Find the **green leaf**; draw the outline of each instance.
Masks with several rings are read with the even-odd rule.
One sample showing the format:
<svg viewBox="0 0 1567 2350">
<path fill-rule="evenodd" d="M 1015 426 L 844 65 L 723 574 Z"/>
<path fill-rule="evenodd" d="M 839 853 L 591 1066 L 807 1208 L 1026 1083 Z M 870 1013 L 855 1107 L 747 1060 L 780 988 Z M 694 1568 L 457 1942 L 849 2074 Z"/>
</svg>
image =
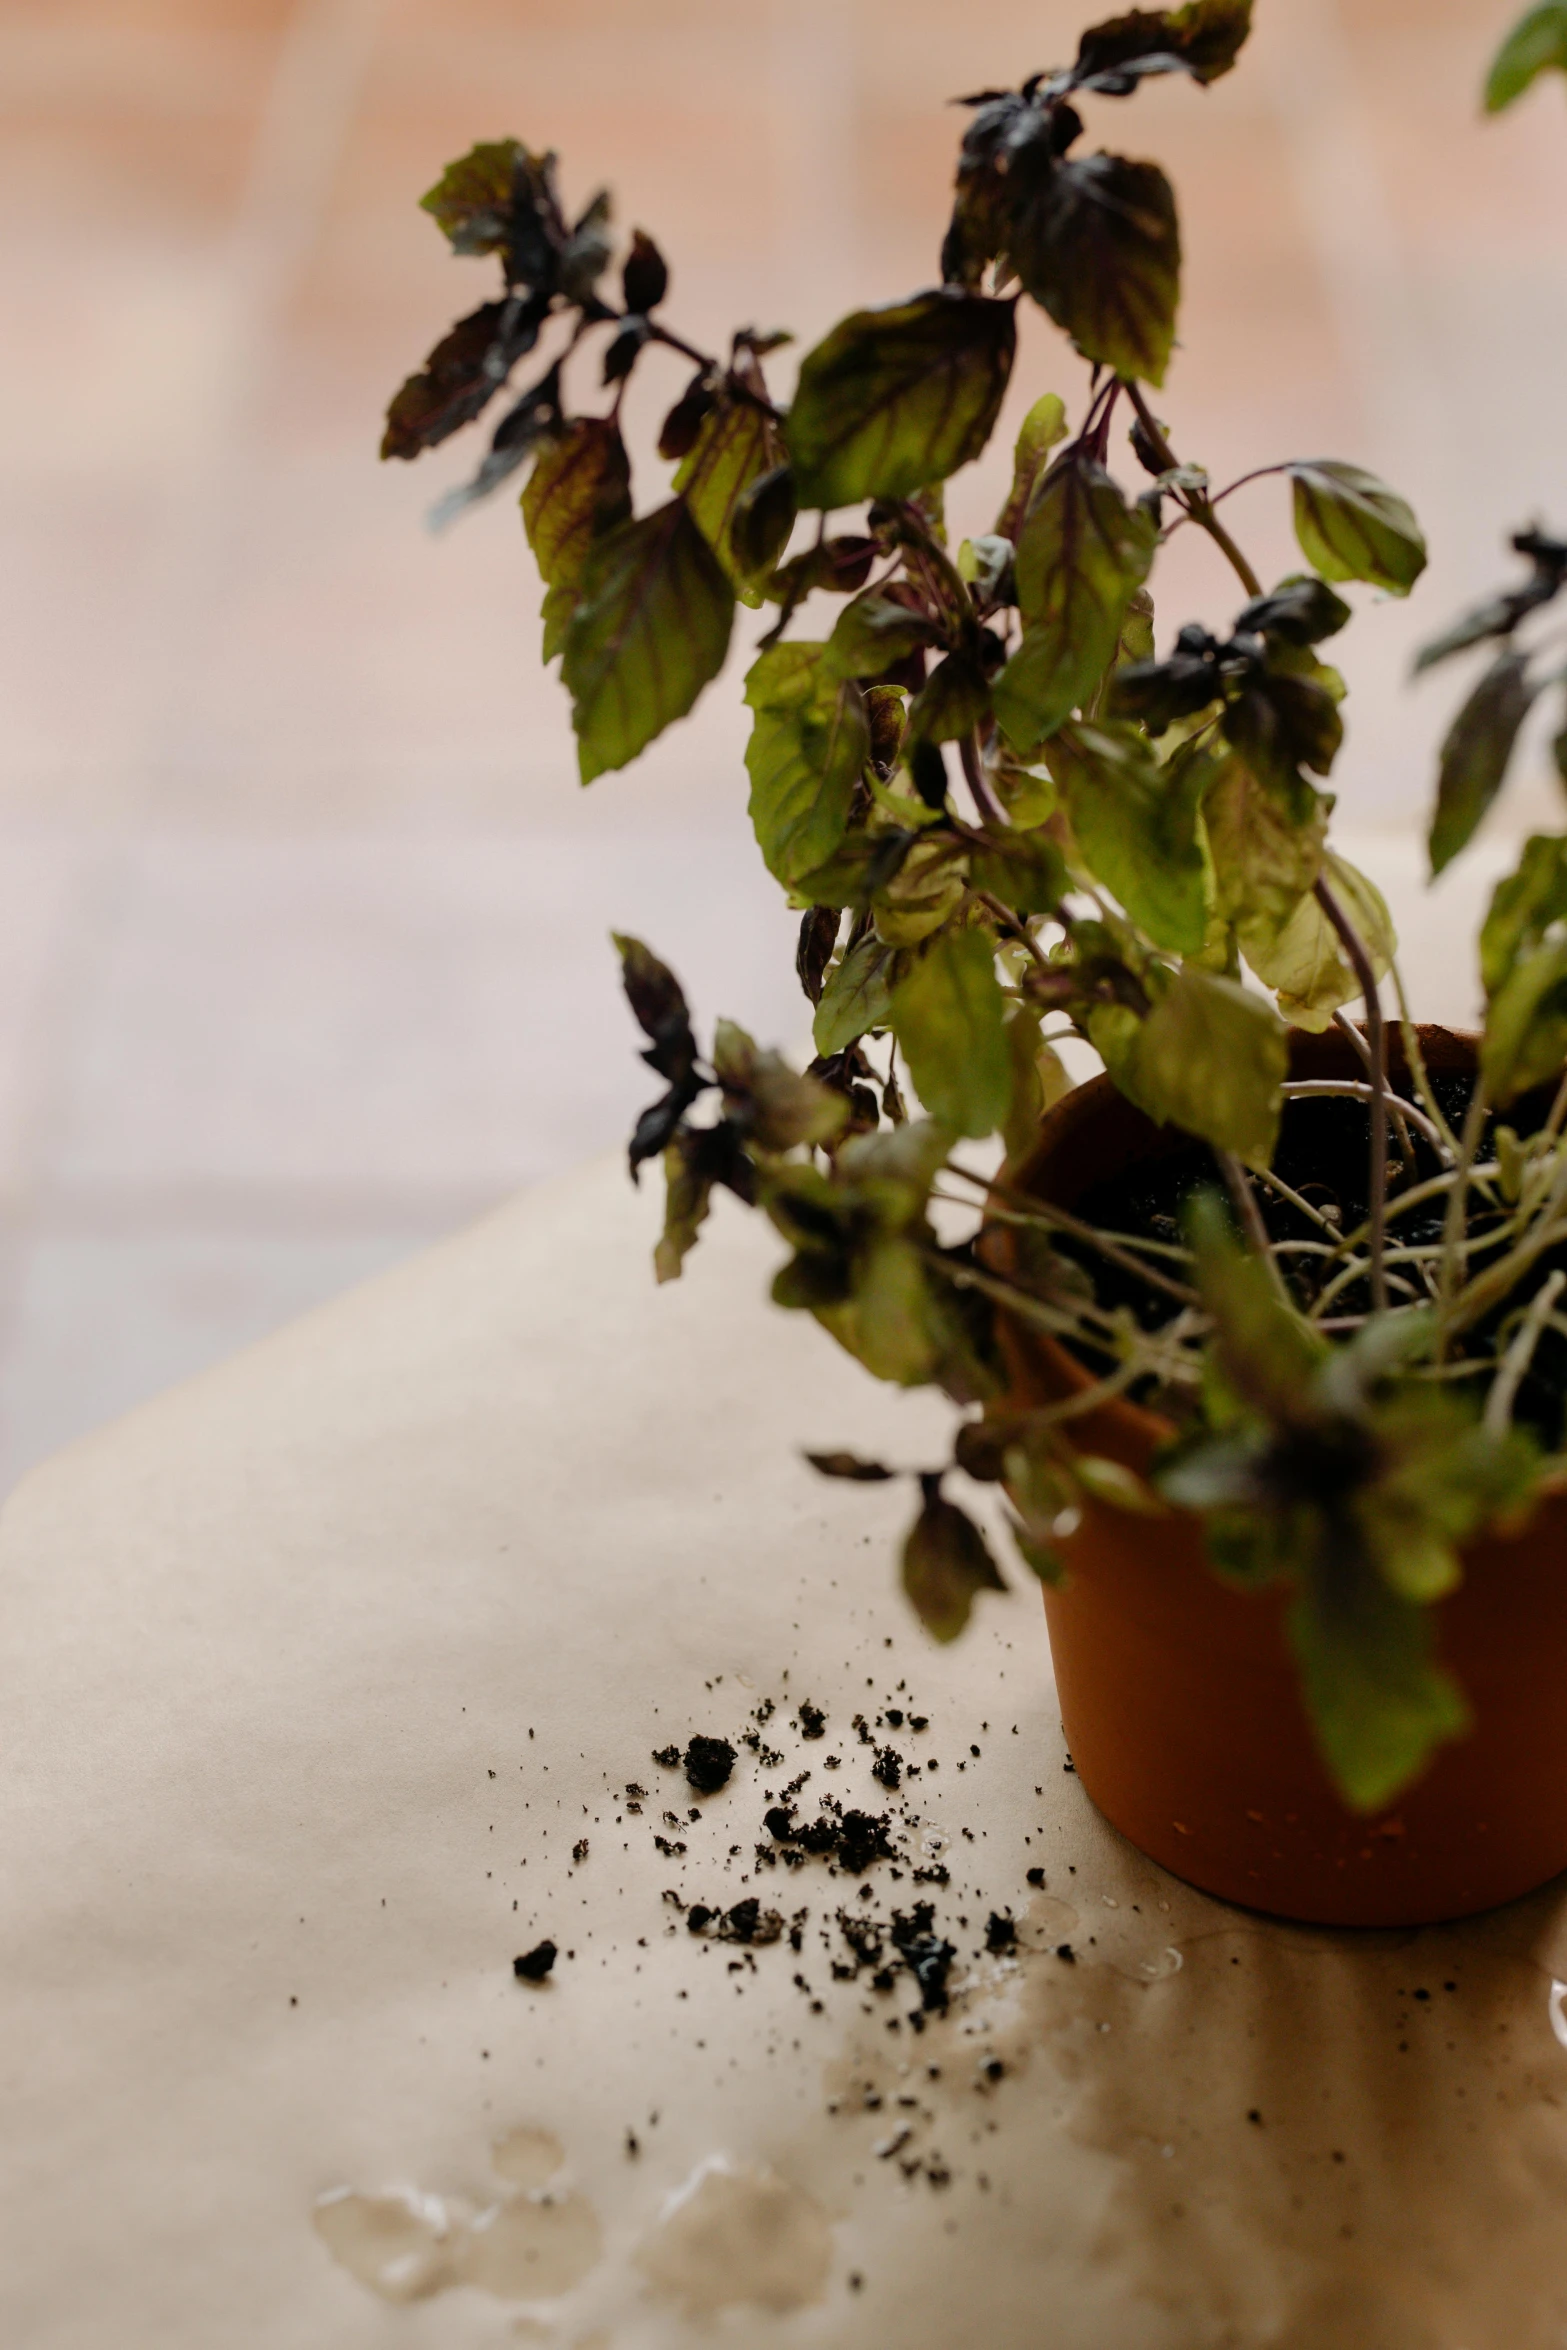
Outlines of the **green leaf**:
<svg viewBox="0 0 1567 2350">
<path fill-rule="evenodd" d="M 1201 951 L 1208 919 L 1205 861 L 1199 834 L 1199 810 L 1212 773 L 1203 758 L 1179 758 L 1161 768 L 1141 735 L 1130 727 L 1075 724 L 1063 727 L 1047 747 L 1048 764 L 1063 794 L 1078 850 L 1092 874 L 1112 892 L 1133 922 L 1157 945 L 1188 955 Z"/>
<path fill-rule="evenodd" d="M 1427 565 L 1427 548 L 1420 526 L 1408 503 L 1370 471 L 1344 461 L 1301 461 L 1284 468 L 1293 481 L 1294 519 L 1297 538 L 1308 560 L 1328 581 L 1366 581 L 1402 598 L 1408 594 Z"/>
<path fill-rule="evenodd" d="M 908 709 L 908 736 L 911 744 L 921 741 L 936 744 L 962 739 L 989 717 L 991 705 L 988 684 L 977 662 L 964 652 L 952 653 L 935 669 Z"/>
<path fill-rule="evenodd" d="M 1028 1155 L 1038 1138 L 1038 1125 L 1046 1110 L 1071 1089 L 1071 1080 L 1055 1048 L 1041 1042 L 1041 1014 L 1023 1004 L 1010 1011 L 1005 1028 L 1012 1072 L 1010 1105 L 1003 1131 L 1007 1160 L 1016 1165 Z"/>
<path fill-rule="evenodd" d="M 965 884 L 962 860 L 950 842 L 917 840 L 904 856 L 894 876 L 875 894 L 874 917 L 877 934 L 888 944 L 900 948 L 914 947 L 946 924 L 962 899 Z"/>
<path fill-rule="evenodd" d="M 1071 887 L 1064 858 L 1055 841 L 1039 833 L 1012 832 L 982 848 L 972 848 L 969 861 L 971 886 L 992 893 L 1014 912 L 1028 914 L 1053 912 Z"/>
<path fill-rule="evenodd" d="M 735 517 L 743 496 L 752 486 L 778 467 L 782 453 L 778 433 L 769 416 L 757 404 L 735 398 L 720 401 L 703 422 L 695 443 L 677 471 L 673 483 L 744 602 L 755 608 L 764 599 L 734 541 Z"/>
<path fill-rule="evenodd" d="M 1113 660 L 1130 598 L 1149 573 L 1157 538 L 1155 524 L 1141 509 L 1129 506 L 1113 476 L 1095 462 L 1074 452 L 1061 460 L 1047 478 L 1017 541 L 1017 594 L 1025 627 L 1022 641 L 991 687 L 998 722 L 1019 752 L 1027 754 L 1090 697 Z"/>
<path fill-rule="evenodd" d="M 1328 1356 L 1327 1344 L 1283 1302 L 1264 1262 L 1236 1240 L 1225 1207 L 1211 1190 L 1194 1196 L 1186 1212 L 1186 1233 L 1195 1258 L 1198 1288 L 1214 1323 L 1213 1356 L 1227 1389 L 1247 1411 L 1284 1426 L 1298 1424 L 1310 1410 L 1312 1384 Z M 1160 1483 L 1172 1499 L 1197 1502 L 1194 1477 L 1184 1471 L 1182 1485 Z M 1214 1493 L 1214 1500 L 1238 1500 L 1238 1494 Z"/>
<path fill-rule="evenodd" d="M 813 1039 L 818 1053 L 825 1059 L 835 1056 L 868 1032 L 891 1025 L 891 992 L 904 958 L 869 932 L 830 970 L 813 1021 Z"/>
<path fill-rule="evenodd" d="M 545 583 L 543 659 L 547 662 L 560 650 L 578 598 L 583 569 L 592 544 L 629 519 L 631 512 L 629 461 L 618 427 L 608 419 L 585 418 L 573 421 L 541 451 L 522 493 L 521 508 L 527 537 Z"/>
<path fill-rule="evenodd" d="M 676 498 L 644 518 L 624 524 L 592 545 L 581 574 L 579 601 L 566 628 L 562 677 L 572 696 L 582 782 L 630 763 L 668 724 L 685 715 L 725 661 L 733 621 L 734 591 L 682 501 Z"/>
<path fill-rule="evenodd" d="M 1434 878 L 1466 847 L 1504 782 L 1520 730 L 1540 689 L 1530 681 L 1527 655 L 1505 650 L 1485 671 L 1453 723 L 1442 747 L 1436 805 L 1429 835 L 1431 870 Z"/>
<path fill-rule="evenodd" d="M 1180 289 L 1181 245 L 1174 195 L 1158 165 L 1102 154 L 1055 163 L 1014 217 L 1007 250 L 1022 284 L 1069 336 L 1082 354 L 1128 378 L 1162 384 L 1173 344 Z"/>
<path fill-rule="evenodd" d="M 1288 797 L 1260 781 L 1237 754 L 1212 754 L 1202 811 L 1214 873 L 1217 911 L 1224 924 L 1249 936 L 1264 955 L 1310 893 L 1321 870 L 1327 826 L 1327 802 L 1308 785 L 1300 784 Z M 1188 750 L 1178 756 L 1200 758 L 1205 754 Z"/>
<path fill-rule="evenodd" d="M 1314 896 L 1305 896 L 1282 930 L 1274 933 L 1250 924 L 1241 934 L 1242 949 L 1254 973 L 1277 993 L 1280 1011 L 1292 1025 L 1320 1033 L 1332 1024 L 1333 1012 L 1360 996 L 1360 983 L 1343 952 L 1336 933 Z M 1384 899 L 1373 882 L 1330 851 L 1323 858 L 1323 870 L 1340 904 L 1362 939 L 1377 978 L 1384 976 L 1396 950 L 1396 934 Z"/>
<path fill-rule="evenodd" d="M 741 492 L 735 504 L 730 537 L 736 561 L 749 578 L 762 578 L 779 561 L 789 542 L 797 515 L 793 469 L 784 463 L 755 479 Z"/>
<path fill-rule="evenodd" d="M 1480 968 L 1488 999 L 1498 994 L 1522 956 L 1540 947 L 1552 927 L 1567 920 L 1567 838 L 1535 835 L 1525 843 L 1517 871 L 1497 884 L 1480 936 Z"/>
<path fill-rule="evenodd" d="M 1497 114 L 1512 105 L 1544 71 L 1554 68 L 1567 73 L 1567 4 L 1562 0 L 1546 0 L 1546 4 L 1531 9 L 1514 27 L 1495 58 L 1487 82 L 1484 101 L 1487 113 Z"/>
<path fill-rule="evenodd" d="M 824 662 L 827 673 L 838 678 L 877 677 L 907 657 L 913 650 L 939 642 L 939 630 L 926 616 L 875 591 L 857 596 L 842 609 L 826 647 Z"/>
<path fill-rule="evenodd" d="M 943 1645 L 956 1639 L 967 1628 L 975 1597 L 984 1590 L 1003 1591 L 1007 1589 L 979 1527 L 962 1510 L 942 1497 L 938 1477 L 922 1478 L 923 1504 L 903 1547 L 902 1588 L 927 1631 Z"/>
<path fill-rule="evenodd" d="M 1031 406 L 1024 419 L 1015 443 L 1013 483 L 1008 498 L 996 525 L 997 536 L 1014 543 L 1032 506 L 1037 491 L 1043 481 L 1050 452 L 1067 435 L 1066 405 L 1057 393 L 1045 393 Z"/>
<path fill-rule="evenodd" d="M 1269 1004 L 1237 983 L 1187 964 L 1143 1021 L 1136 1049 L 1137 1098 L 1153 1117 L 1195 1135 L 1258 1169 L 1269 1167 L 1276 1146 L 1289 1058 L 1287 1031 Z"/>
<path fill-rule="evenodd" d="M 1006 1004 L 996 973 L 994 943 L 987 931 L 974 928 L 946 931 L 936 939 L 902 979 L 892 998 L 892 1022 L 917 1094 L 931 1116 L 954 1133 L 981 1139 L 1003 1124 L 1011 1098 L 1012 1064 L 1004 1027 Z"/>
<path fill-rule="evenodd" d="M 947 288 L 846 318 L 804 358 L 786 428 L 800 506 L 825 509 L 853 505 L 866 498 L 903 499 L 977 457 L 990 436 L 1009 378 L 1015 350 L 1014 304 Z"/>
<path fill-rule="evenodd" d="M 1385 1807 L 1418 1776 L 1437 1746 L 1466 1732 L 1470 1716 L 1459 1687 L 1435 1660 L 1432 1624 L 1427 1609 L 1395 1595 L 1366 1560 L 1324 1544 L 1313 1575 L 1298 1592 L 1290 1612 L 1290 1634 L 1300 1668 L 1307 1707 L 1324 1759 L 1348 1804 L 1367 1814 Z"/>
<path fill-rule="evenodd" d="M 768 870 L 787 887 L 830 859 L 844 833 L 853 794 L 869 754 L 870 736 L 864 698 L 856 684 L 829 674 L 822 643 L 781 643 L 761 655 L 746 676 L 746 701 L 756 714 L 745 760 L 751 781 L 750 816 Z"/>
<path fill-rule="evenodd" d="M 1481 1059 L 1481 1073 L 1490 1097 L 1501 1107 L 1532 1087 L 1555 1078 L 1567 1053 L 1567 940 L 1554 939 L 1521 958 L 1489 1003 Z"/>
</svg>

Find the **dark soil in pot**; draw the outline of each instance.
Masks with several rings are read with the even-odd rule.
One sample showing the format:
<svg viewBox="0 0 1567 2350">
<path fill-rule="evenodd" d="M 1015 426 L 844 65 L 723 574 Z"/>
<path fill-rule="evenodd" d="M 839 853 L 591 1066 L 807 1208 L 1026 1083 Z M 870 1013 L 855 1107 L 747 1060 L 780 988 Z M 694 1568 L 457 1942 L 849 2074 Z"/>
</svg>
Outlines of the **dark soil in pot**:
<svg viewBox="0 0 1567 2350">
<path fill-rule="evenodd" d="M 1069 1579 L 1045 1598 L 1064 1726 L 1080 1781 L 1103 1813 L 1141 1849 L 1201 1889 L 1271 1913 L 1324 1924 L 1396 1926 L 1463 1916 L 1526 1893 L 1567 1867 L 1567 1761 L 1562 1734 L 1567 1678 L 1567 1497 L 1547 1497 L 1521 1532 L 1468 1547 L 1463 1586 L 1435 1609 L 1439 1651 L 1466 1691 L 1475 1724 L 1386 1815 L 1368 1821 L 1345 1808 L 1318 1758 L 1284 1632 L 1285 1593 L 1241 1594 L 1208 1568 L 1200 1522 L 1180 1512 L 1148 1519 L 1090 1502 L 1076 1531 L 1061 1544 Z M 1214 1179 L 1207 1153 L 1145 1119 L 1101 1080 L 1066 1098 L 1046 1120 L 1038 1150 L 1014 1180 L 1037 1195 L 1137 1231 L 1176 1214 L 1185 1189 Z M 1347 1220 L 1364 1213 L 1365 1108 L 1356 1102 L 1317 1098 L 1293 1115 L 1279 1170 L 1295 1189 L 1313 1181 L 1336 1193 Z M 1054 1402 L 1090 1383 L 1093 1368 L 1049 1340 L 1012 1326 L 1005 1335 L 1017 1405 Z M 1076 1440 L 1143 1473 L 1172 1431 L 1167 1420 L 1120 1398 L 1074 1421 Z M 1421 1034 L 1433 1080 L 1461 1111 L 1474 1061 L 1470 1040 L 1435 1029 Z M 1348 1039 L 1332 1034 L 1295 1040 L 1295 1077 L 1358 1077 L 1363 1071 Z M 1534 1402 L 1553 1442 L 1560 1414 L 1557 1358 Z"/>
</svg>

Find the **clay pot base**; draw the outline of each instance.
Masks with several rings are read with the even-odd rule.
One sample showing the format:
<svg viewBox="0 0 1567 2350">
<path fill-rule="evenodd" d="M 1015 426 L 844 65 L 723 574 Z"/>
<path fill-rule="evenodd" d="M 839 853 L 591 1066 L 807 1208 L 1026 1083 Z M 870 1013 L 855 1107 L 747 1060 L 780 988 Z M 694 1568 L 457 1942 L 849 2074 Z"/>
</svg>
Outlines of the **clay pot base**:
<svg viewBox="0 0 1567 2350">
<path fill-rule="evenodd" d="M 1181 1512 L 1153 1520 L 1091 1504 L 1076 1535 L 1060 1545 L 1070 1581 L 1045 1597 L 1064 1726 L 1080 1780 L 1107 1819 L 1164 1867 L 1211 1894 L 1278 1917 L 1342 1926 L 1401 1927 L 1472 1915 L 1541 1887 L 1567 1868 L 1567 1753 L 1563 1753 L 1567 1641 L 1567 1499 L 1549 1498 L 1519 1537 L 1469 1546 L 1464 1585 L 1435 1611 L 1440 1651 L 1465 1688 L 1476 1721 L 1471 1735 L 1443 1749 L 1424 1778 L 1385 1814 L 1367 1821 L 1346 1812 L 1327 1779 L 1311 1737 L 1285 1635 L 1283 1596 L 1228 1589 L 1207 1568 L 1198 1522 Z M 1018 1181 L 1069 1207 L 1126 1164 L 1189 1146 L 1144 1119 L 1102 1079 L 1071 1094 L 1046 1121 L 1040 1146 Z M 1075 1422 L 1078 1442 L 1144 1471 L 1169 1428 L 1154 1416 L 1119 1401 Z M 1013 1332 L 1008 1345 L 1019 1399 L 1044 1403 L 1086 1383 L 1086 1375 L 1060 1347 Z M 1359 1068 L 1347 1039 L 1298 1038 L 1297 1075 L 1354 1074 Z M 1472 1065 L 1470 1042 L 1441 1029 L 1421 1031 L 1429 1064 L 1445 1071 Z"/>
</svg>

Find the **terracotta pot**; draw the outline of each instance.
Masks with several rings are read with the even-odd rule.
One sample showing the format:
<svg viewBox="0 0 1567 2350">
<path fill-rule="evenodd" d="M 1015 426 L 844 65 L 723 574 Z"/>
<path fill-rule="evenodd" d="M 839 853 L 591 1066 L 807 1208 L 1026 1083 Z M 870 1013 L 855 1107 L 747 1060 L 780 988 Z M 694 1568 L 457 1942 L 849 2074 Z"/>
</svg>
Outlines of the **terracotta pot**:
<svg viewBox="0 0 1567 2350">
<path fill-rule="evenodd" d="M 1465 1550 L 1463 1585 L 1435 1609 L 1440 1654 L 1466 1691 L 1474 1717 L 1470 1735 L 1442 1749 L 1424 1777 L 1387 1813 L 1369 1820 L 1344 1808 L 1313 1744 L 1286 1641 L 1284 1593 L 1244 1594 L 1221 1583 L 1206 1564 L 1200 1522 L 1185 1512 L 1151 1519 L 1092 1504 L 1062 1550 L 1069 1580 L 1044 1594 L 1063 1725 L 1080 1782 L 1108 1821 L 1160 1864 L 1209 1894 L 1283 1917 L 1326 1924 L 1389 1928 L 1462 1917 L 1528 1893 L 1567 1867 L 1567 1496 L 1549 1496 L 1517 1537 L 1479 1541 Z M 1187 1138 L 1153 1125 L 1100 1078 L 1072 1092 L 1045 1118 L 1038 1147 L 1014 1178 L 1019 1187 L 1067 1208 L 1128 1165 L 1190 1147 Z M 1090 1384 L 1090 1375 L 1062 1346 L 1012 1324 L 1005 1334 L 1017 1404 L 1051 1403 Z M 1172 1431 L 1161 1418 L 1119 1399 L 1073 1422 L 1076 1440 L 1141 1472 Z M 1349 1042 L 1334 1034 L 1295 1040 L 1296 1076 L 1361 1075 Z M 1421 1030 L 1427 1063 L 1437 1070 L 1473 1068 L 1473 1040 L 1442 1029 Z"/>
</svg>

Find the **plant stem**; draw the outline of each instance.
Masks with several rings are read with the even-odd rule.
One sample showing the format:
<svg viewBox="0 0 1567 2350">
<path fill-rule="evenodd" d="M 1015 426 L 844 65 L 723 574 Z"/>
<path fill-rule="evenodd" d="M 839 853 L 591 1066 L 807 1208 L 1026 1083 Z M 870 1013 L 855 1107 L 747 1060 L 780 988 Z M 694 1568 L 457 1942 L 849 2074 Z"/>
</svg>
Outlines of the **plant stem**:
<svg viewBox="0 0 1567 2350">
<path fill-rule="evenodd" d="M 961 737 L 959 746 L 962 768 L 981 823 L 998 832 L 1006 831 L 1005 823 L 984 782 L 979 752 L 972 731 Z"/>
<path fill-rule="evenodd" d="M 1458 1157 L 1445 1215 L 1438 1295 L 1444 1326 L 1437 1348 L 1438 1361 L 1445 1356 L 1449 1333 L 1447 1326 L 1452 1311 L 1467 1233 L 1467 1200 L 1470 1181 L 1488 1111 L 1484 1082 L 1477 1074 L 1458 1144 Z"/>
<path fill-rule="evenodd" d="M 1261 579 L 1214 510 L 1211 500 L 1203 493 L 1192 491 L 1185 493 L 1181 502 L 1192 520 L 1213 540 L 1230 564 L 1250 597 L 1259 597 L 1263 592 Z M 1151 448 L 1168 471 L 1177 470 L 1179 462 L 1149 406 L 1140 385 L 1129 381 L 1125 387 Z"/>
<path fill-rule="evenodd" d="M 1351 1080 L 1317 1080 L 1293 1080 L 1283 1087 L 1288 1100 L 1316 1097 L 1340 1097 L 1371 1101 L 1374 1095 L 1374 1083 Z M 1440 1136 L 1423 1114 L 1389 1093 L 1386 1097 L 1386 1107 L 1396 1115 L 1400 1113 L 1422 1133 L 1435 1149 L 1440 1147 Z"/>
<path fill-rule="evenodd" d="M 1406 1170 L 1415 1173 L 1416 1164 L 1406 1108 L 1395 1092 L 1389 1096 L 1389 1110 L 1395 1125 Z M 1340 1008 L 1334 1015 L 1334 1025 L 1352 1045 L 1369 1073 L 1373 1070 L 1370 1049 L 1360 1031 Z M 1430 1138 L 1440 1154 L 1442 1148 L 1441 1137 L 1432 1128 Z"/>
<path fill-rule="evenodd" d="M 1279 1269 L 1272 1254 L 1270 1241 L 1258 1202 L 1245 1169 L 1234 1153 L 1216 1149 L 1214 1154 L 1252 1248 L 1268 1271 L 1278 1292 L 1287 1304 L 1292 1304 Z"/>
<path fill-rule="evenodd" d="M 1509 1427 L 1517 1392 L 1528 1370 L 1540 1338 L 1551 1317 L 1553 1307 L 1563 1288 L 1567 1286 L 1567 1272 L 1553 1271 L 1534 1298 L 1493 1382 L 1485 1407 L 1484 1424 L 1491 1433 L 1500 1435 Z"/>
<path fill-rule="evenodd" d="M 1195 1291 L 1131 1257 L 1092 1226 L 1051 1202 L 1020 1197 L 998 1182 L 949 1159 L 947 1165 L 952 1174 L 1017 1205 L 1097 1251 L 1119 1267 L 1187 1307 L 1200 1308 L 1202 1302 Z"/>
<path fill-rule="evenodd" d="M 1369 1205 L 1372 1311 L 1379 1314 L 1388 1308 L 1384 1262 L 1387 1191 L 1387 1067 L 1385 1027 L 1377 979 L 1364 946 L 1323 875 L 1319 874 L 1314 890 L 1315 898 L 1341 941 L 1361 988 L 1366 1011 L 1367 1042 L 1371 1057 Z"/>
</svg>

